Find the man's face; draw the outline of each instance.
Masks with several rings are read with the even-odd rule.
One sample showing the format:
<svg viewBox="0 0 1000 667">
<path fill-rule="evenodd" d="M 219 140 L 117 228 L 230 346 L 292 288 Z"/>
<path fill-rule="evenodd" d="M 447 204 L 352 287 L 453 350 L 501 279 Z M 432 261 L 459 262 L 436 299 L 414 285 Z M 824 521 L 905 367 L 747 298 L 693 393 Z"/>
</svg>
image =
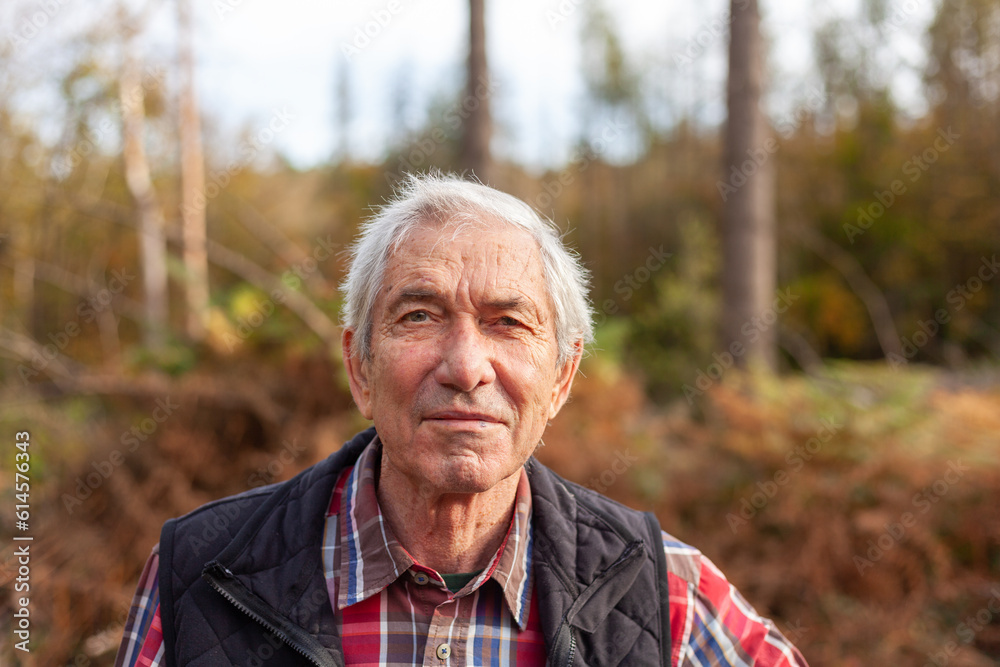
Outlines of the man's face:
<svg viewBox="0 0 1000 667">
<path fill-rule="evenodd" d="M 354 397 L 362 413 L 374 422 L 383 444 L 383 466 L 390 465 L 428 493 L 482 493 L 517 472 L 539 443 L 548 420 L 556 414 L 566 400 L 581 352 L 558 366 L 555 324 L 537 244 L 527 232 L 499 223 L 472 224 L 459 231 L 453 223 L 419 226 L 390 260 L 375 304 L 370 359 L 361 361 L 353 331 L 344 331 L 345 357 Z"/>
</svg>

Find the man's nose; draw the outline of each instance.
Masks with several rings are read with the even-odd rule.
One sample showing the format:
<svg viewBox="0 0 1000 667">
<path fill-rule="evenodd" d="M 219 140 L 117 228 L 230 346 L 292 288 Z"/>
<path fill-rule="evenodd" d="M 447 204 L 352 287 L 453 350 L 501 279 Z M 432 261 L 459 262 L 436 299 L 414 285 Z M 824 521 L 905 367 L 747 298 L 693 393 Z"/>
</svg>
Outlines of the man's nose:
<svg viewBox="0 0 1000 667">
<path fill-rule="evenodd" d="M 494 381 L 496 376 L 494 369 L 490 342 L 474 321 L 464 319 L 455 323 L 442 342 L 443 349 L 440 362 L 435 372 L 435 379 L 441 384 L 462 392 L 470 392 L 478 386 L 488 384 Z"/>
</svg>

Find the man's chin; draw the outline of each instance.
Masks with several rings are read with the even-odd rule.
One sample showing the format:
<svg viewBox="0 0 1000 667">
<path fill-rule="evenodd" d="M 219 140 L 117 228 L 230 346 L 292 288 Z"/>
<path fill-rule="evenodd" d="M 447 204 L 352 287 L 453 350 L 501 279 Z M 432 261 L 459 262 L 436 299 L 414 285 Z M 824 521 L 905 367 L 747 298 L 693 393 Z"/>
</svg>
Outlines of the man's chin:
<svg viewBox="0 0 1000 667">
<path fill-rule="evenodd" d="M 488 492 L 513 474 L 507 468 L 495 462 L 484 462 L 475 457 L 452 457 L 444 463 L 432 477 L 439 492 L 455 494 L 476 494 Z"/>
</svg>

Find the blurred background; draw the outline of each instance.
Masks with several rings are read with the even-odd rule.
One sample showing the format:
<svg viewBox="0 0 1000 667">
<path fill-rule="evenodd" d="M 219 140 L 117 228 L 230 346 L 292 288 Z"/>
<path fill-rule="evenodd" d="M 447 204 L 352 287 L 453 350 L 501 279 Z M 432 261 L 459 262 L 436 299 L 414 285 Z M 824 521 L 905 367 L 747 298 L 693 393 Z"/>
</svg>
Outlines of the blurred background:
<svg viewBox="0 0 1000 667">
<path fill-rule="evenodd" d="M 689 4 L 594 0 L 386 0 L 350 3 L 158 0 L 6 0 L 0 9 L 0 493 L 0 664 L 112 665 L 136 580 L 164 521 L 214 498 L 288 478 L 336 449 L 365 424 L 353 408 L 339 360 L 338 315 L 345 249 L 360 223 L 406 173 L 434 168 L 469 175 L 523 198 L 557 223 L 592 273 L 597 342 L 584 362 L 571 399 L 537 455 L 561 474 L 638 508 L 656 511 L 666 529 L 710 556 L 762 614 L 773 618 L 813 665 L 998 665 L 1000 654 L 1000 4 L 993 0 L 722 0 Z M 13 535 L 31 535 L 31 654 L 16 650 L 12 624 L 18 571 Z M 30 432 L 29 526 L 15 522 L 16 432 Z"/>
</svg>

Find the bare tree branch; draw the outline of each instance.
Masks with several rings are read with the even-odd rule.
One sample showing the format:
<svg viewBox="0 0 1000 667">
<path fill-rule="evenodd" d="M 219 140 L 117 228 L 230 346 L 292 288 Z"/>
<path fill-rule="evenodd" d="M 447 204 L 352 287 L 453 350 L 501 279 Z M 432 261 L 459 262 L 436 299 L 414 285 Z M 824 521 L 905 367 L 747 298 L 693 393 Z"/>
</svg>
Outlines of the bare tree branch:
<svg viewBox="0 0 1000 667">
<path fill-rule="evenodd" d="M 96 296 L 99 290 L 95 290 L 89 285 L 87 280 L 61 267 L 32 258 L 35 269 L 29 277 L 46 282 L 66 292 L 84 299 L 90 299 Z M 141 325 L 144 321 L 144 305 L 120 293 L 115 295 L 115 312 Z M 14 264 L 4 261 L 0 261 L 0 265 L 5 266 L 16 273 L 24 271 L 18 264 Z"/>
<path fill-rule="evenodd" d="M 7 350 L 23 361 L 16 372 L 25 383 L 30 378 L 43 373 L 51 379 L 55 385 L 61 388 L 67 388 L 73 376 L 73 372 L 77 371 L 83 367 L 56 349 L 54 344 L 43 345 L 26 336 L 0 326 L 0 348 Z"/>
<path fill-rule="evenodd" d="M 339 328 L 335 321 L 328 316 L 301 292 L 287 288 L 278 277 L 239 253 L 209 238 L 206 243 L 207 256 L 211 263 L 227 270 L 268 293 L 278 289 L 284 298 L 282 303 L 294 313 L 332 349 L 339 341 Z M 102 201 L 78 201 L 76 205 L 86 214 L 120 224 L 135 226 L 127 216 L 123 207 Z M 180 241 L 178 232 L 170 232 L 167 237 L 173 241 Z"/>
<path fill-rule="evenodd" d="M 808 375 L 816 375 L 823 366 L 823 360 L 804 336 L 797 331 L 783 325 L 779 325 L 779 344 L 799 365 Z"/>
<path fill-rule="evenodd" d="M 239 207 L 239 214 L 236 220 L 263 244 L 274 252 L 289 266 L 293 266 L 311 258 L 309 254 L 303 250 L 281 233 L 280 229 L 261 214 L 258 209 L 242 198 L 236 197 Z M 335 291 L 334 287 L 318 272 L 311 272 L 303 279 L 313 291 Z"/>
<path fill-rule="evenodd" d="M 282 303 L 295 313 L 301 320 L 329 346 L 335 345 L 339 340 L 339 327 L 310 300 L 298 291 L 287 288 L 280 279 L 239 253 L 209 239 L 206 244 L 209 259 L 214 264 L 230 271 L 267 292 L 279 291 L 284 296 Z"/>
<path fill-rule="evenodd" d="M 880 289 L 869 277 L 860 263 L 848 252 L 821 234 L 810 229 L 804 225 L 800 225 L 793 233 L 794 237 L 804 246 L 813 251 L 838 271 L 854 292 L 864 303 L 873 324 L 877 338 L 884 355 L 888 358 L 894 354 L 901 359 L 903 354 L 899 335 L 896 328 L 888 302 Z"/>
</svg>

